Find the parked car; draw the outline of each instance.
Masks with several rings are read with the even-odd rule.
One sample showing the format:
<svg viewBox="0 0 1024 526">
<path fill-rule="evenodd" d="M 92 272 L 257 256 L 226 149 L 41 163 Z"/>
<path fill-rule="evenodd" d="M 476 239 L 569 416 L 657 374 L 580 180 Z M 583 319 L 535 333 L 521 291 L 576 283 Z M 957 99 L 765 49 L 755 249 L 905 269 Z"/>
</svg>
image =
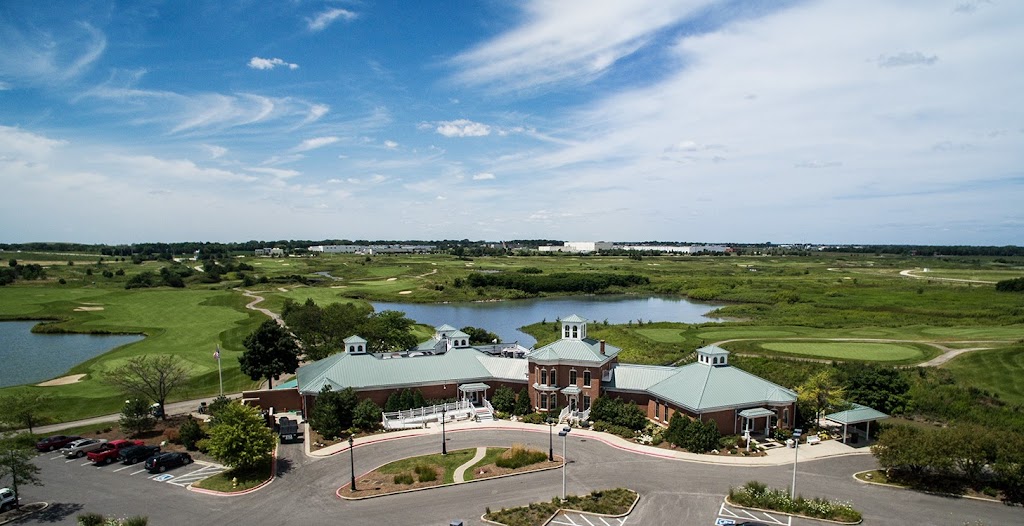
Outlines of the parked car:
<svg viewBox="0 0 1024 526">
<path fill-rule="evenodd" d="M 129 447 L 145 445 L 142 440 L 114 440 L 108 442 L 98 449 L 87 454 L 88 459 L 95 464 L 108 464 L 119 459 L 122 450 Z"/>
<path fill-rule="evenodd" d="M 149 458 L 160 453 L 160 446 L 139 445 L 121 449 L 120 458 L 123 464 L 129 465 L 140 461 L 144 461 Z"/>
<path fill-rule="evenodd" d="M 70 459 L 70 458 L 83 457 L 90 451 L 94 451 L 102 447 L 107 441 L 106 439 L 81 439 L 70 443 L 60 449 L 61 454 Z"/>
<path fill-rule="evenodd" d="M 17 501 L 14 493 L 12 489 L 6 488 L 0 488 L 0 512 L 3 512 L 10 508 L 16 507 Z"/>
<path fill-rule="evenodd" d="M 36 449 L 42 452 L 51 451 L 65 447 L 68 444 L 74 441 L 83 439 L 82 437 L 75 435 L 70 436 L 62 435 L 54 435 L 42 439 L 36 443 Z"/>
<path fill-rule="evenodd" d="M 168 452 L 153 456 L 147 459 L 145 463 L 145 468 L 151 473 L 163 472 L 170 468 L 189 464 L 194 461 L 188 453 L 180 452 Z"/>
</svg>

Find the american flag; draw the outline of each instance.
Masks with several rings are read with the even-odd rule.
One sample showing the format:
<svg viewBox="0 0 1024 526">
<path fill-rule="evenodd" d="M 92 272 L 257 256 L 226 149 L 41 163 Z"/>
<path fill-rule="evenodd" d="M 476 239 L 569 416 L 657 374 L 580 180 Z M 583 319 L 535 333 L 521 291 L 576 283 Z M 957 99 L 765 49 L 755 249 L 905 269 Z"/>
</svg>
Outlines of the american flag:
<svg viewBox="0 0 1024 526">
<path fill-rule="evenodd" d="M 220 351 L 219 344 L 218 344 L 214 353 L 213 352 L 213 357 L 217 360 L 219 361 L 220 357 Z"/>
</svg>

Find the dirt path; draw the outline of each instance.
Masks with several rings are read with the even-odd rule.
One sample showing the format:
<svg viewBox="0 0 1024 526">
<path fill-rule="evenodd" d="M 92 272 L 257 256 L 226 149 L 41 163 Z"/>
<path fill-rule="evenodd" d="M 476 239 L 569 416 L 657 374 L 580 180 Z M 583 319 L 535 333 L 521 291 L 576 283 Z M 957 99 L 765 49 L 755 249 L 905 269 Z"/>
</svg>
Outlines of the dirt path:
<svg viewBox="0 0 1024 526">
<path fill-rule="evenodd" d="M 918 279 L 925 279 L 939 281 L 982 284 L 994 284 L 997 282 L 991 281 L 977 280 L 954 278 L 947 278 L 928 276 L 923 276 L 915 274 L 914 275 L 915 269 L 909 269 L 898 272 L 900 276 Z"/>
<path fill-rule="evenodd" d="M 958 356 L 973 351 L 989 349 L 993 347 L 975 347 L 963 349 L 954 349 L 936 342 L 913 340 L 876 338 L 825 338 L 792 337 L 788 338 L 743 338 L 723 340 L 710 344 L 720 346 L 731 342 L 748 341 L 763 341 L 767 340 L 778 341 L 820 341 L 843 342 L 888 343 L 909 343 L 929 345 L 936 348 L 942 352 L 939 356 L 916 365 L 922 367 L 938 367 Z M 974 341 L 959 341 L 955 343 L 1002 344 L 1008 344 L 1012 342 L 999 340 L 976 340 Z M 787 357 L 787 359 L 825 363 L 837 361 L 834 359 Z M 742 353 L 736 353 L 741 356 L 760 356 L 754 354 Z"/>
</svg>

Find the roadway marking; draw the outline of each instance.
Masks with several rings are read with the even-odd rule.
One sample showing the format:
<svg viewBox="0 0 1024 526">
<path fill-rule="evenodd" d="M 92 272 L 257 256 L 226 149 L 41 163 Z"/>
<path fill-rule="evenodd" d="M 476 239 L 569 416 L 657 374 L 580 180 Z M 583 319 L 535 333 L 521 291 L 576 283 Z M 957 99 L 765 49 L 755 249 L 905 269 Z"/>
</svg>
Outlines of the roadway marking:
<svg viewBox="0 0 1024 526">
<path fill-rule="evenodd" d="M 627 519 L 626 517 L 612 518 L 613 517 L 592 516 L 570 511 L 562 511 L 547 524 L 563 526 L 621 526 L 625 524 Z"/>
<path fill-rule="evenodd" d="M 785 516 L 785 522 L 765 512 L 758 512 L 761 516 L 750 511 L 738 508 L 734 509 L 727 508 L 724 502 L 720 507 L 718 515 L 733 520 L 737 519 L 746 520 L 754 520 L 780 526 L 792 526 L 792 516 Z M 721 522 L 724 524 L 728 524 L 728 522 Z M 717 520 L 715 524 L 720 524 Z"/>
<path fill-rule="evenodd" d="M 167 481 L 175 477 L 173 476 L 175 475 L 167 474 L 164 474 L 153 477 L 150 478 L 158 482 L 162 482 Z"/>
<path fill-rule="evenodd" d="M 112 471 L 115 472 L 119 472 L 123 470 L 129 469 L 133 466 L 129 465 L 126 465 L 122 467 L 116 469 Z"/>
<path fill-rule="evenodd" d="M 136 471 L 129 474 L 131 476 L 133 476 L 139 473 L 141 473 L 147 471 L 146 469 L 142 469 L 137 471 Z"/>
<path fill-rule="evenodd" d="M 93 465 L 95 464 L 91 461 L 87 461 L 82 464 L 79 464 L 82 466 Z"/>
<path fill-rule="evenodd" d="M 77 460 L 77 458 L 73 458 L 65 460 L 65 463 L 69 463 L 73 462 Z"/>
<path fill-rule="evenodd" d="M 49 458 L 50 461 L 64 458 L 64 456 L 63 455 L 59 455 L 54 457 Z"/>
<path fill-rule="evenodd" d="M 189 484 L 196 482 L 225 471 L 227 468 L 224 466 L 214 464 L 210 464 L 183 475 L 179 475 L 176 480 L 168 482 L 169 483 L 183 487 Z"/>
</svg>

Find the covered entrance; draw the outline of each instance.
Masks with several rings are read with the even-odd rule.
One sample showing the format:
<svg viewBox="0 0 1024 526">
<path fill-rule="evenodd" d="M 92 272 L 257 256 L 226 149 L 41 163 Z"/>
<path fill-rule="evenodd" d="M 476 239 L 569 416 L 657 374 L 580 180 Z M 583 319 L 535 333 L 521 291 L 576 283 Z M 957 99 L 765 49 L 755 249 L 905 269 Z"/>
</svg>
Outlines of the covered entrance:
<svg viewBox="0 0 1024 526">
<path fill-rule="evenodd" d="M 865 444 L 870 438 L 871 422 L 889 418 L 886 414 L 864 405 L 853 403 L 851 409 L 826 415 L 825 419 L 830 422 L 841 425 L 843 430 L 843 443 L 859 443 L 862 439 Z"/>
<path fill-rule="evenodd" d="M 756 408 L 746 409 L 738 413 L 738 416 L 742 418 L 742 427 L 741 432 L 745 435 L 751 435 L 761 433 L 766 437 L 771 437 L 772 419 L 777 417 L 776 413 L 766 408 Z"/>
<path fill-rule="evenodd" d="M 469 402 L 476 406 L 481 406 L 486 404 L 486 393 L 490 388 L 489 384 L 481 383 L 469 383 L 467 384 L 463 384 L 458 387 L 461 396 L 461 400 Z"/>
</svg>

